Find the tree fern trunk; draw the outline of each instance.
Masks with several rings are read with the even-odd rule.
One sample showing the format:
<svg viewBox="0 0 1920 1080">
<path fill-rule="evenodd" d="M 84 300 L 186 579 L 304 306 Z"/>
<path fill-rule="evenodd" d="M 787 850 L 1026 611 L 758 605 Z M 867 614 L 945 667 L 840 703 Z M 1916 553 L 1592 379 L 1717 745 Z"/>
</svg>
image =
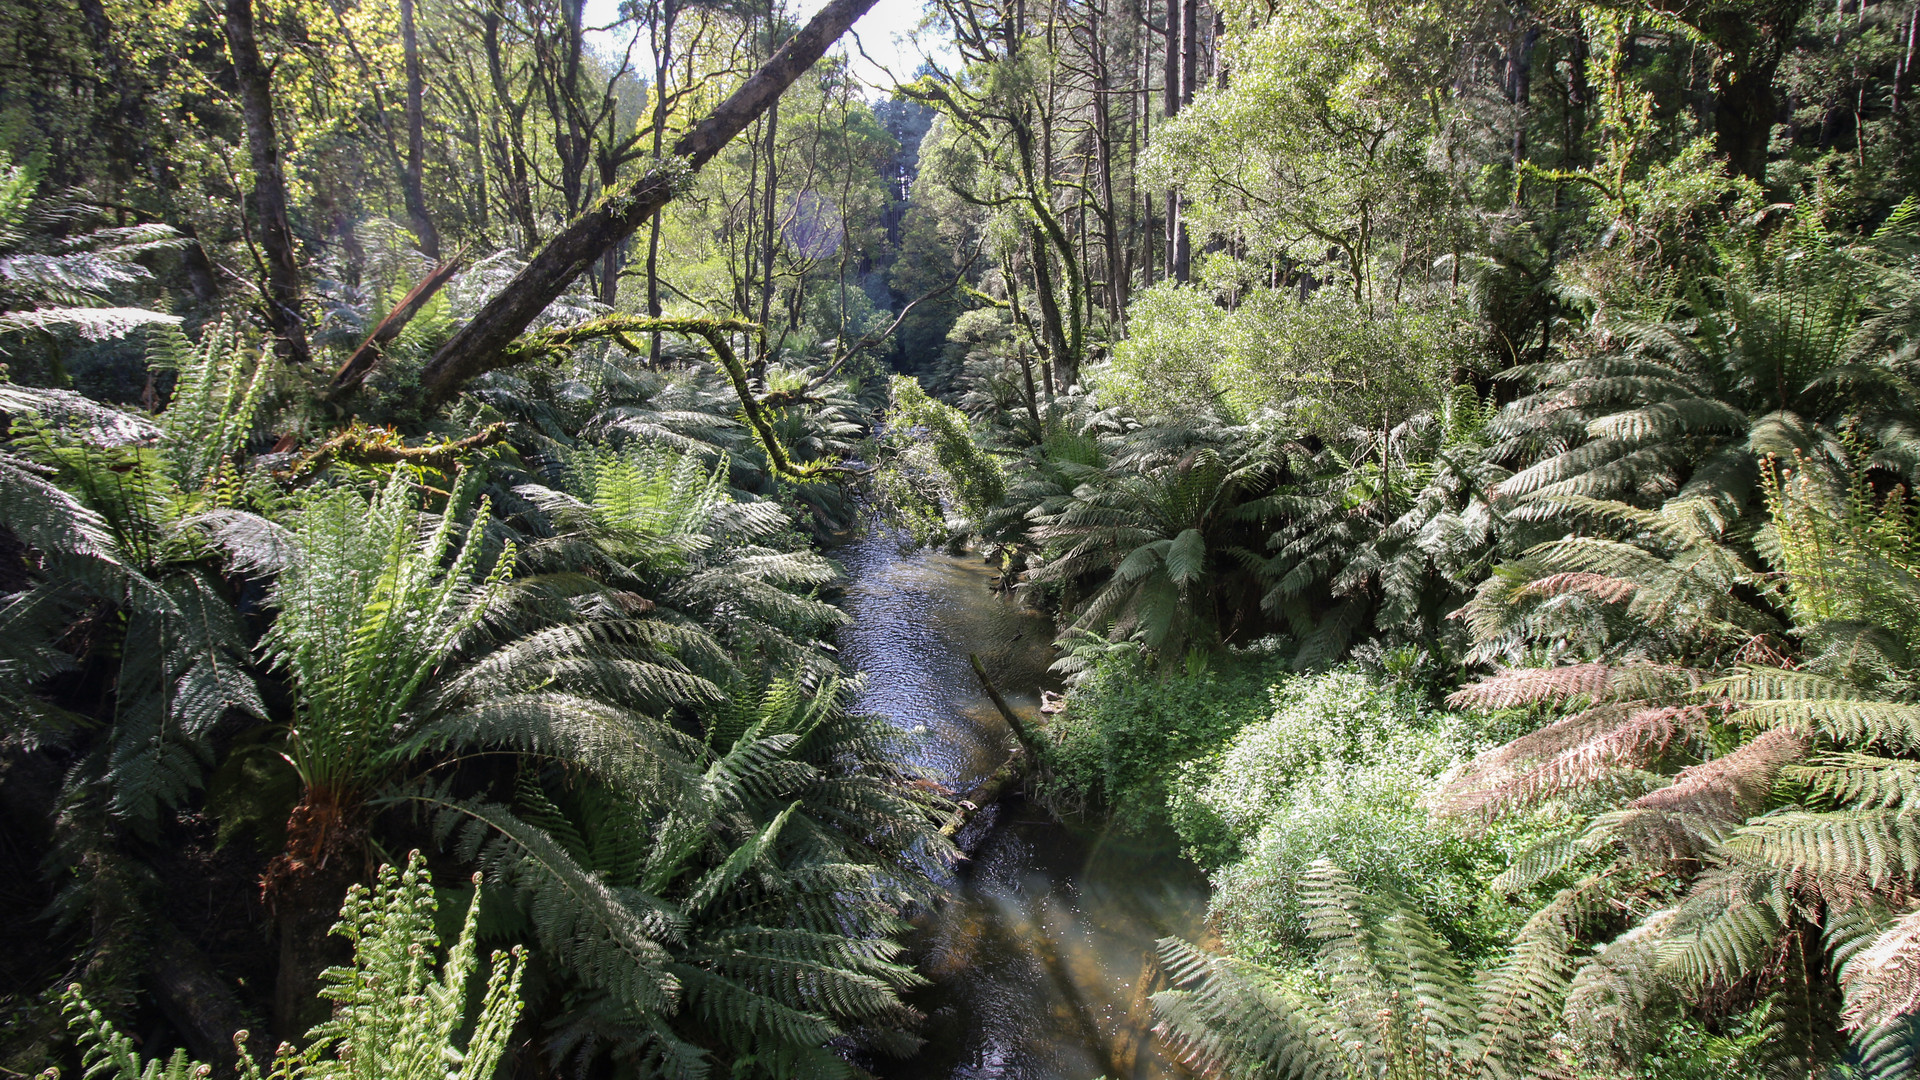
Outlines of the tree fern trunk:
<svg viewBox="0 0 1920 1080">
<path fill-rule="evenodd" d="M 273 1001 L 273 1025 L 281 1040 L 294 1040 L 325 1016 L 325 1005 L 316 999 L 319 976 L 327 967 L 346 961 L 351 953 L 345 940 L 329 937 L 346 890 L 361 877 L 365 831 L 358 806 L 344 805 L 329 791 L 311 789 L 289 817 L 286 850 L 270 863 L 263 878 L 263 892 L 273 912 L 279 935 L 279 957 Z"/>
</svg>

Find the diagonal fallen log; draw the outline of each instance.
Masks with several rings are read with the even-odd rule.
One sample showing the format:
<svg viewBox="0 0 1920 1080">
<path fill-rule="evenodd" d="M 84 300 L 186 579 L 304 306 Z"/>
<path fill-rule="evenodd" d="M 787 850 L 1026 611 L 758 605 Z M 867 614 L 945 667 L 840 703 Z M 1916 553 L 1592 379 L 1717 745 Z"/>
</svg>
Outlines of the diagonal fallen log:
<svg viewBox="0 0 1920 1080">
<path fill-rule="evenodd" d="M 382 320 L 335 373 L 328 394 L 336 398 L 357 390 L 380 358 L 385 344 L 396 338 L 419 311 L 451 278 L 460 266 L 457 256 L 439 264 L 403 298 L 401 302 Z"/>
<path fill-rule="evenodd" d="M 989 698 L 1005 720 L 1017 740 L 1036 767 L 1047 763 L 1050 757 L 1049 748 L 1043 735 L 1034 731 L 1031 725 L 1014 711 L 992 681 L 977 654 L 969 653 L 969 661 L 978 679 Z"/>
<path fill-rule="evenodd" d="M 509 362 L 509 347 L 540 313 L 612 246 L 622 241 L 685 188 L 692 175 L 775 102 L 877 0 L 832 0 L 711 114 L 674 143 L 671 154 L 633 182 L 611 192 L 549 240 L 517 275 L 439 350 L 421 374 L 428 405 L 446 402 L 471 378 Z"/>
</svg>

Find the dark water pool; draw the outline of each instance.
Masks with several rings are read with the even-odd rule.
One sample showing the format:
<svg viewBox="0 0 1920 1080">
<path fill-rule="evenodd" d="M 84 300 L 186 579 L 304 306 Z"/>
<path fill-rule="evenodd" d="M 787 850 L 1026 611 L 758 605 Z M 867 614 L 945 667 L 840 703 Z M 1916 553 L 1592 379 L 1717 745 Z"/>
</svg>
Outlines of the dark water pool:
<svg viewBox="0 0 1920 1080">
<path fill-rule="evenodd" d="M 1138 1080 L 1185 1075 L 1162 1055 L 1151 1036 L 1147 997 L 1160 986 L 1150 956 L 1159 936 L 1196 934 L 1204 907 L 1203 884 L 1166 842 L 1122 838 L 1067 827 L 1017 797 L 981 814 L 960 838 L 973 857 L 956 869 L 953 898 L 929 918 L 913 944 L 921 969 L 933 982 L 912 1000 L 927 1016 L 925 1048 L 911 1060 L 875 1062 L 875 1072 L 889 1080 L 1093 1080 Z M 1051 623 L 991 589 L 992 571 L 977 556 L 902 551 L 895 537 L 872 534 L 835 553 L 853 577 L 843 604 L 854 619 L 838 639 L 843 660 L 869 677 L 860 707 L 889 717 L 916 736 L 910 755 L 927 771 L 956 790 L 965 790 L 1005 761 L 1012 737 L 970 671 L 967 654 L 976 652 L 1014 708 L 1037 719 L 1040 690 L 1055 685 L 1049 677 Z"/>
</svg>

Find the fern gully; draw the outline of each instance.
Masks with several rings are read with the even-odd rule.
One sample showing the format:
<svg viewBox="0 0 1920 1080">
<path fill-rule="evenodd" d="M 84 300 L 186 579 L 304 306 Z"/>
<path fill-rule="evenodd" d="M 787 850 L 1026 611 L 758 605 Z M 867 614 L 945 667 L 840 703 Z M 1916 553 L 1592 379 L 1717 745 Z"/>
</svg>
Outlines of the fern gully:
<svg viewBox="0 0 1920 1080">
<path fill-rule="evenodd" d="M 0 928 L 0 1073 L 499 1076 L 764 1080 L 885 1075 L 1044 1080 L 1162 1075 L 1827 1080 L 1914 1074 L 1920 1049 L 1920 3 L 1915 0 L 1302 0 L 967 0 L 720 3 L 709 0 L 0 0 Z"/>
</svg>

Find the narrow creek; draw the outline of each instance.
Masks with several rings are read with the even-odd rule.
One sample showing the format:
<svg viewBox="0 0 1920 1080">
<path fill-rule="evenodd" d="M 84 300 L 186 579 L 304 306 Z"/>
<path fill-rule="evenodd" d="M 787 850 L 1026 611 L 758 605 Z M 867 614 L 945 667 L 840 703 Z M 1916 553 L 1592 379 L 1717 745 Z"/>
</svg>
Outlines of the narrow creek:
<svg viewBox="0 0 1920 1080">
<path fill-rule="evenodd" d="M 911 945 L 920 968 L 933 982 L 911 1000 L 926 1016 L 926 1045 L 912 1059 L 874 1063 L 883 1080 L 1094 1080 L 1150 1080 L 1187 1075 L 1161 1055 L 1153 1042 L 1147 997 L 1159 987 L 1151 956 L 1158 937 L 1196 934 L 1204 908 L 1203 884 L 1172 846 L 1071 828 L 1017 796 L 978 814 L 959 838 L 972 857 L 955 868 L 952 899 L 929 917 Z M 1012 735 L 978 685 L 967 658 L 976 652 L 1015 710 L 1037 719 L 1041 689 L 1051 687 L 1051 622 L 991 589 L 992 573 L 977 556 L 923 551 L 903 554 L 896 539 L 877 528 L 834 553 L 852 576 L 843 603 L 853 620 L 838 637 L 842 660 L 868 676 L 858 708 L 886 716 L 913 736 L 909 752 L 915 763 L 952 789 L 964 792 L 1005 762 Z"/>
</svg>

